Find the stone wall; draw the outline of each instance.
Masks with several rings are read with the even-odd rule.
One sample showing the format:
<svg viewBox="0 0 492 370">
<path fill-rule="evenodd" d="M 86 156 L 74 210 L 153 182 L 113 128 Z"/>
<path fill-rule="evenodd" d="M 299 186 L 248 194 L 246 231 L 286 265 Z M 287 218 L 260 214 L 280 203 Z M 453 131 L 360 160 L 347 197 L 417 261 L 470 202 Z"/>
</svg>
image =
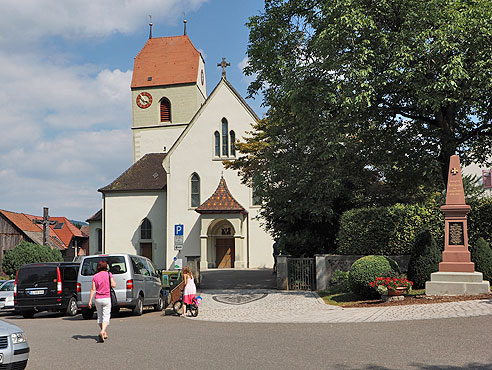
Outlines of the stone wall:
<svg viewBox="0 0 492 370">
<path fill-rule="evenodd" d="M 360 255 L 336 255 L 324 254 L 315 256 L 316 262 L 316 281 L 317 290 L 323 290 L 329 288 L 329 282 L 333 274 L 336 270 L 349 271 L 351 266 L 355 261 L 364 256 Z M 407 273 L 410 255 L 403 255 L 399 256 L 388 256 L 397 262 L 402 273 Z"/>
<path fill-rule="evenodd" d="M 351 266 L 355 261 L 364 256 L 360 255 L 336 255 L 324 254 L 315 256 L 316 270 L 316 290 L 323 290 L 329 288 L 329 282 L 333 274 L 336 270 L 349 271 Z M 289 256 L 277 256 L 277 289 L 282 290 L 288 290 L 288 269 L 287 267 Z M 402 255 L 400 256 L 388 256 L 397 262 L 402 273 L 407 273 L 410 255 Z"/>
</svg>

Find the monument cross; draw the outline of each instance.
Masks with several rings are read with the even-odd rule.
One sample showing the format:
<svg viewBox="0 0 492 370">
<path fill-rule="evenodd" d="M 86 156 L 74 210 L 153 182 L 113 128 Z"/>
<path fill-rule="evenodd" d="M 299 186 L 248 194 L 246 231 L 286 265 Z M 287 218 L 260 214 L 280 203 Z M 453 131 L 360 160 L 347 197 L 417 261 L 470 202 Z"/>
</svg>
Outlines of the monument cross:
<svg viewBox="0 0 492 370">
<path fill-rule="evenodd" d="M 42 224 L 43 226 L 43 245 L 47 246 L 47 243 L 49 235 L 49 225 L 54 225 L 58 222 L 49 220 L 48 209 L 49 208 L 45 207 L 43 209 L 43 218 L 41 219 L 36 219 L 32 220 L 33 223 L 38 224 Z"/>
<path fill-rule="evenodd" d="M 217 65 L 218 67 L 222 67 L 222 76 L 225 80 L 226 78 L 226 67 L 230 66 L 231 64 L 227 62 L 226 61 L 224 57 L 223 56 L 221 63 L 218 63 Z"/>
</svg>

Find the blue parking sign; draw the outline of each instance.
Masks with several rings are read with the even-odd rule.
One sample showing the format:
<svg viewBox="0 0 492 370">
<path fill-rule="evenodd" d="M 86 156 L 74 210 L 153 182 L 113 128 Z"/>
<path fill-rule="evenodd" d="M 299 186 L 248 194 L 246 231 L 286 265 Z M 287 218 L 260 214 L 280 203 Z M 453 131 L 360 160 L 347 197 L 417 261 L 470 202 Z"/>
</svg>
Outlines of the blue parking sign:
<svg viewBox="0 0 492 370">
<path fill-rule="evenodd" d="M 184 225 L 180 224 L 176 224 L 178 225 L 175 225 L 175 235 L 180 235 L 182 236 L 184 232 Z"/>
</svg>

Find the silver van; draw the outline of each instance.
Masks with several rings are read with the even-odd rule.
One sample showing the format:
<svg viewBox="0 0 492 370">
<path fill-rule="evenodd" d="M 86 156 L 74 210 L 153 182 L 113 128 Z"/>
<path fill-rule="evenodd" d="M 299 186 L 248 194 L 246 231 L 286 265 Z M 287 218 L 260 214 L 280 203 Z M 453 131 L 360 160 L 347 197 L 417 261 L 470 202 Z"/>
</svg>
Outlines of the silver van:
<svg viewBox="0 0 492 370">
<path fill-rule="evenodd" d="M 77 282 L 77 305 L 81 310 L 84 319 L 91 319 L 95 311 L 95 308 L 89 309 L 88 305 L 92 283 L 92 279 L 96 271 L 97 265 L 99 261 L 103 260 L 107 262 L 109 270 L 113 275 L 116 285 L 115 291 L 118 303 L 118 306 L 112 308 L 112 312 L 117 312 L 121 308 L 128 308 L 132 310 L 134 315 L 142 315 L 144 306 L 153 306 L 156 311 L 161 311 L 164 307 L 164 298 L 162 292 L 161 279 L 160 274 L 149 259 L 141 256 L 126 254 L 108 254 L 106 255 L 97 255 L 84 257 L 80 265 Z"/>
</svg>

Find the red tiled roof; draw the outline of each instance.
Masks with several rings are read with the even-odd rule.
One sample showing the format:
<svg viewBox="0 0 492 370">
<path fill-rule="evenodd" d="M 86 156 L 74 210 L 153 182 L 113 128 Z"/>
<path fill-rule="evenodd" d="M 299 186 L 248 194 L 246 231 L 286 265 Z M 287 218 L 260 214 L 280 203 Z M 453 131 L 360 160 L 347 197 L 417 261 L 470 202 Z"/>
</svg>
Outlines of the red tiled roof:
<svg viewBox="0 0 492 370">
<path fill-rule="evenodd" d="M 84 236 L 89 237 L 90 235 L 90 227 L 87 225 L 83 225 L 80 230 L 81 230 L 81 231 L 83 235 Z"/>
<path fill-rule="evenodd" d="M 38 232 L 43 230 L 39 225 L 33 223 L 31 218 L 28 217 L 28 215 L 22 213 L 18 213 L 2 210 L 0 212 L 16 226 L 23 231 L 34 232 Z"/>
<path fill-rule="evenodd" d="M 198 72 L 200 53 L 194 46 L 189 39 L 187 35 L 182 36 L 150 38 L 135 58 L 131 88 L 145 87 L 189 83 L 195 83 L 198 76 Z M 148 80 L 151 76 L 151 81 Z"/>
<path fill-rule="evenodd" d="M 212 196 L 201 205 L 195 209 L 195 211 L 202 214 L 205 213 L 247 213 L 245 209 L 235 200 L 228 189 L 225 179 L 222 177 L 216 190 Z"/>
<path fill-rule="evenodd" d="M 53 247 L 56 247 L 60 249 L 66 249 L 69 245 L 73 237 L 87 237 L 65 217 L 50 217 L 50 219 L 64 224 L 61 228 L 57 229 L 54 228 L 55 225 L 50 225 L 50 240 L 48 240 L 48 244 Z M 19 229 L 35 242 L 41 244 L 42 242 L 42 225 L 33 223 L 33 220 L 41 220 L 42 217 L 21 213 L 18 213 L 2 210 L 0 212 L 8 219 Z"/>
</svg>

